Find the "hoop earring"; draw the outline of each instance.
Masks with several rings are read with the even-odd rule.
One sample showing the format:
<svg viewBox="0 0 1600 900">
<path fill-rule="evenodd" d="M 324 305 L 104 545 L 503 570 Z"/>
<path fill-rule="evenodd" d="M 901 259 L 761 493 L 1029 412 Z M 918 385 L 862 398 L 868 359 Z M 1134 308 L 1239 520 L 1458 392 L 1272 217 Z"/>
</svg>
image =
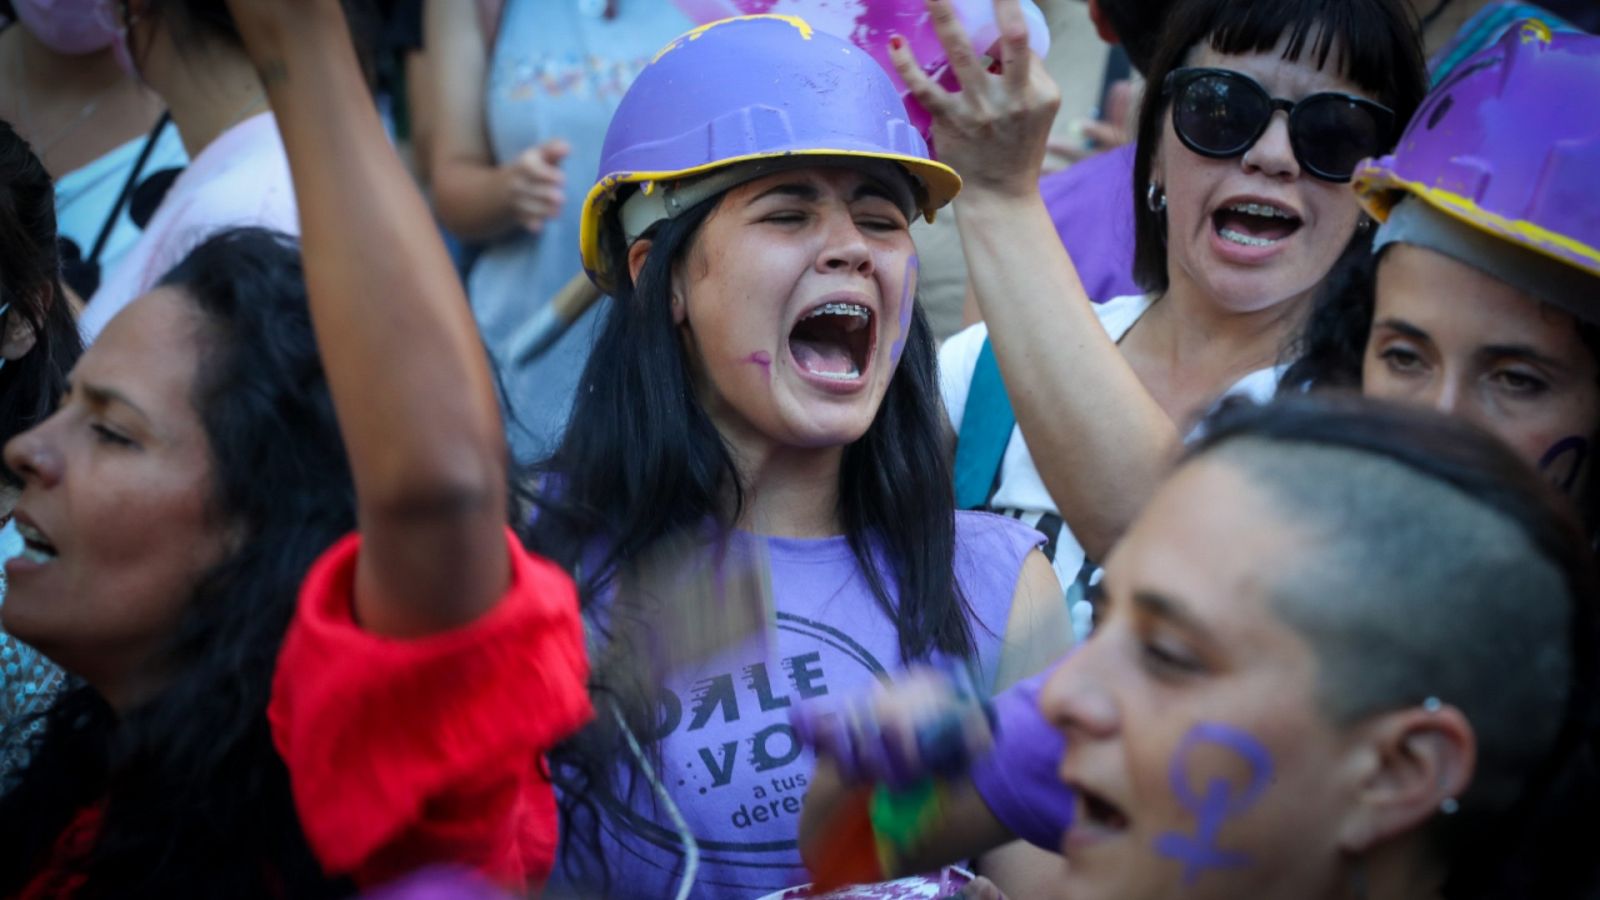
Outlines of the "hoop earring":
<svg viewBox="0 0 1600 900">
<path fill-rule="evenodd" d="M 1167 200 L 1164 190 L 1152 179 L 1148 185 L 1146 201 L 1147 207 L 1150 211 L 1159 214 L 1165 211 L 1167 206 Z"/>
</svg>

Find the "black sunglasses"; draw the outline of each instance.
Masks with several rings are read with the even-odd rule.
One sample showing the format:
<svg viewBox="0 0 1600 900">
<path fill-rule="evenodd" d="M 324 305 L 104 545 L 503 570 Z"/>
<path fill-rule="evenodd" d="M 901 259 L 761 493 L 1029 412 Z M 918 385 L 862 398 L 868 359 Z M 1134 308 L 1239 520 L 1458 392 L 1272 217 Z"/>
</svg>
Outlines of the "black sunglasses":
<svg viewBox="0 0 1600 900">
<path fill-rule="evenodd" d="M 1227 69 L 1193 67 L 1174 70 L 1165 78 L 1163 94 L 1171 98 L 1173 126 L 1177 135 L 1187 148 L 1205 157 L 1224 159 L 1243 155 L 1262 137 L 1277 110 L 1286 111 L 1291 147 L 1302 168 L 1321 179 L 1333 182 L 1349 182 L 1359 161 L 1381 154 L 1391 143 L 1396 117 L 1391 109 L 1373 101 L 1344 93 L 1328 92 L 1315 93 L 1296 102 L 1272 97 L 1260 83 L 1240 72 Z"/>
</svg>

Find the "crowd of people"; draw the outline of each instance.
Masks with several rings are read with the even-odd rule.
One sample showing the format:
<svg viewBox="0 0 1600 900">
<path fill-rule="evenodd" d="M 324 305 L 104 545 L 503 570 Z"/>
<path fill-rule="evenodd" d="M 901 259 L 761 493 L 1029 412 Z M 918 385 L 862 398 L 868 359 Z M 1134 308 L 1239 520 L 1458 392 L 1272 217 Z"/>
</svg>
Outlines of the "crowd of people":
<svg viewBox="0 0 1600 900">
<path fill-rule="evenodd" d="M 1086 0 L 1101 38 L 1122 46 L 1143 88 L 1125 138 L 1057 173 L 1043 171 L 1060 102 L 1023 0 L 862 0 L 850 30 L 827 3 L 720 0 L 0 0 L 0 556 L 0 897 L 1163 897 L 1582 898 L 1600 896 L 1588 814 L 1600 796 L 1600 72 L 1600 24 L 1584 5 L 1447 0 Z M 921 297 L 916 221 L 954 215 L 967 277 L 967 329 L 936 336 Z"/>
</svg>

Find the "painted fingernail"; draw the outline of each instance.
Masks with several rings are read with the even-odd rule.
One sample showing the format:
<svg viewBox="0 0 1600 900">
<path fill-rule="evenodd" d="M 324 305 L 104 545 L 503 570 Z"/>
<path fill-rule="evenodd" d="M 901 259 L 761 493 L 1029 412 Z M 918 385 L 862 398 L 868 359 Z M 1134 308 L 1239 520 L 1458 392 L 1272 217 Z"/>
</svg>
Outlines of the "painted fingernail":
<svg viewBox="0 0 1600 900">
<path fill-rule="evenodd" d="M 891 36 L 889 43 L 892 50 L 899 51 L 903 49 L 905 45 L 904 39 L 900 35 Z"/>
</svg>

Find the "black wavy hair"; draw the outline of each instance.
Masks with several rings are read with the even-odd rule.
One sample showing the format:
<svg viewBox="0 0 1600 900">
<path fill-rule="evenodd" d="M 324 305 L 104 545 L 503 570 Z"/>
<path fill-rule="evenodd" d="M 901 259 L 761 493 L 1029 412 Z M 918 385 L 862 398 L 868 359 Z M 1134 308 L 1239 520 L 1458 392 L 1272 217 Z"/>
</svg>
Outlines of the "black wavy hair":
<svg viewBox="0 0 1600 900">
<path fill-rule="evenodd" d="M 1524 778 L 1521 796 L 1509 809 L 1477 812 L 1464 803 L 1458 815 L 1438 818 L 1430 828 L 1448 872 L 1443 894 L 1448 900 L 1499 900 L 1589 898 L 1600 895 L 1600 856 L 1593 852 L 1593 810 L 1600 801 L 1600 582 L 1588 535 L 1568 504 L 1536 472 L 1500 441 L 1462 419 L 1345 393 L 1322 395 L 1287 394 L 1270 405 L 1227 404 L 1207 422 L 1205 437 L 1188 451 L 1190 460 L 1244 439 L 1345 449 L 1386 459 L 1457 490 L 1516 526 L 1533 550 L 1561 574 L 1569 607 L 1565 632 L 1569 679 L 1563 718 L 1549 747 L 1541 748 L 1542 762 Z M 1494 692 L 1499 681 L 1517 672 L 1481 671 L 1481 690 Z M 1468 632 L 1486 643 L 1500 640 L 1502 636 L 1488 629 Z M 1531 666 L 1521 677 L 1536 677 Z"/>
<path fill-rule="evenodd" d="M 172 674 L 164 690 L 120 717 L 86 684 L 70 688 L 43 714 L 44 730 L 31 747 L 31 762 L 0 804 L 0 895 L 14 895 L 47 865 L 53 845 L 81 810 L 100 803 L 103 815 L 91 849 L 57 877 L 87 879 L 69 893 L 78 897 L 322 897 L 348 894 L 350 885 L 325 878 L 306 844 L 290 797 L 287 770 L 274 749 L 266 714 L 275 664 L 305 572 L 325 549 L 356 526 L 354 489 L 313 333 L 298 250 L 287 236 L 258 229 L 219 232 L 198 247 L 161 281 L 190 297 L 206 323 L 193 400 L 209 442 L 212 504 L 244 536 L 230 557 L 202 576 L 164 650 Z"/>
<path fill-rule="evenodd" d="M 20 359 L 7 361 L 0 371 L 0 444 L 44 420 L 56 406 L 66 387 L 66 377 L 83 352 L 82 340 L 61 281 L 53 183 L 41 161 L 10 125 L 0 120 L 0 261 L 0 301 L 11 304 L 0 321 L 1 330 L 20 319 L 27 322 L 35 336 L 35 345 Z M 15 485 L 16 477 L 0 465 L 0 478 Z"/>
<path fill-rule="evenodd" d="M 1221 54 L 1269 52 L 1287 37 L 1284 59 L 1297 62 L 1304 57 L 1320 69 L 1337 54 L 1342 74 L 1396 113 L 1397 129 L 1410 119 L 1427 92 L 1428 79 L 1417 23 L 1407 0 L 1343 0 L 1332 4 L 1323 0 L 1179 0 L 1173 5 L 1147 72 L 1149 88 L 1139 113 L 1133 182 L 1135 236 L 1134 277 L 1141 288 L 1150 293 L 1163 294 L 1169 286 L 1164 217 L 1147 206 L 1147 190 L 1170 103 L 1161 88 L 1170 72 L 1185 65 L 1189 53 L 1204 42 Z"/>
<path fill-rule="evenodd" d="M 671 275 L 720 195 L 655 228 L 652 247 L 635 284 L 628 277 L 627 251 L 612 215 L 606 249 L 620 283 L 580 384 L 577 403 L 560 448 L 532 473 L 546 488 L 532 500 L 537 510 L 524 542 L 575 574 L 585 610 L 592 610 L 613 582 L 665 537 L 695 532 L 709 522 L 731 529 L 742 505 L 742 489 L 729 448 L 696 396 L 692 372 L 670 310 Z M 839 513 L 850 547 L 884 615 L 895 625 L 903 661 L 922 660 L 936 652 L 966 659 L 975 651 L 969 608 L 954 577 L 955 520 L 951 468 L 945 449 L 947 424 L 938 395 L 934 339 L 919 304 L 897 369 L 869 431 L 844 451 L 839 478 Z M 583 813 L 593 814 L 592 798 L 614 796 L 612 778 L 623 749 L 602 715 L 601 726 L 588 728 L 554 755 L 563 798 L 563 827 L 570 832 Z M 617 682 L 616 668 L 597 661 L 591 691 L 618 701 L 636 735 L 655 733 L 654 692 Z"/>
</svg>

